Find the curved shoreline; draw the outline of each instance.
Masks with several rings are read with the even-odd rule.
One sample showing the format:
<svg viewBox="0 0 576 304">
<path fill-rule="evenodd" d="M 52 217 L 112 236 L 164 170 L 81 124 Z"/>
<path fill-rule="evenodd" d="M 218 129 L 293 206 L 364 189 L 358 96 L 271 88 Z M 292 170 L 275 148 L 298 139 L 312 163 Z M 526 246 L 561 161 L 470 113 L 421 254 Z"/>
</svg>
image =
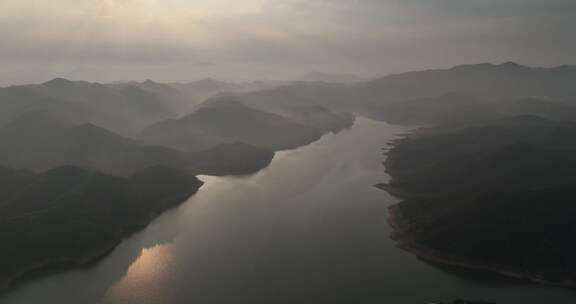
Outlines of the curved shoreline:
<svg viewBox="0 0 576 304">
<path fill-rule="evenodd" d="M 388 142 L 387 147 L 383 149 L 385 158 L 383 162 L 384 170 L 390 177 L 390 182 L 377 184 L 374 186 L 385 191 L 390 195 L 399 199 L 399 203 L 390 207 L 387 220 L 392 230 L 390 237 L 397 242 L 397 247 L 423 260 L 435 263 L 458 268 L 470 270 L 486 271 L 514 279 L 523 280 L 528 282 L 558 287 L 576 288 L 576 281 L 572 280 L 556 281 L 548 279 L 544 276 L 529 272 L 525 269 L 509 267 L 505 265 L 498 265 L 494 264 L 489 261 L 475 260 L 462 256 L 455 255 L 437 250 L 418 243 L 414 236 L 413 226 L 409 218 L 404 215 L 401 209 L 402 203 L 410 199 L 426 198 L 431 196 L 425 193 L 416 193 L 403 189 L 402 182 L 403 172 L 398 167 L 393 165 L 397 158 L 402 152 L 395 148 L 406 140 L 409 140 L 418 137 L 418 133 L 413 132 L 404 134 L 399 138 Z"/>
<path fill-rule="evenodd" d="M 469 270 L 487 271 L 510 278 L 524 280 L 528 282 L 558 287 L 572 288 L 576 288 L 576 281 L 555 282 L 517 269 L 513 269 L 498 265 L 492 265 L 488 262 L 472 261 L 463 257 L 452 255 L 435 250 L 419 244 L 411 237 L 410 232 L 411 227 L 409 222 L 404 216 L 398 205 L 389 207 L 387 220 L 392 230 L 390 237 L 397 242 L 397 248 L 405 251 L 423 260 Z"/>
<path fill-rule="evenodd" d="M 0 281 L 0 296 L 7 293 L 14 287 L 44 273 L 49 273 L 86 266 L 96 263 L 107 256 L 127 238 L 149 226 L 152 221 L 165 212 L 186 202 L 191 197 L 198 192 L 204 183 L 201 180 L 198 187 L 193 187 L 190 192 L 176 198 L 164 200 L 158 204 L 165 207 L 161 210 L 150 214 L 139 223 L 135 224 L 128 228 L 117 232 L 116 238 L 110 241 L 108 245 L 83 257 L 77 258 L 65 257 L 41 262 L 21 270 L 10 277 Z"/>
<path fill-rule="evenodd" d="M 96 263 L 103 259 L 111 253 L 126 239 L 146 228 L 148 225 L 164 212 L 186 202 L 191 196 L 198 192 L 204 183 L 201 180 L 198 187 L 193 187 L 190 192 L 183 195 L 174 195 L 178 198 L 167 199 L 157 204 L 161 207 L 159 211 L 148 215 L 147 217 L 133 223 L 121 231 L 116 232 L 114 239 L 109 240 L 107 244 L 81 257 L 60 257 L 56 259 L 46 260 L 24 267 L 17 272 L 6 278 L 0 278 L 0 297 L 9 292 L 14 288 L 32 279 L 56 272 L 83 267 Z M 278 151 L 271 152 L 258 159 L 259 163 L 255 164 L 242 159 L 236 162 L 236 167 L 232 168 L 227 163 L 225 168 L 218 168 L 210 167 L 191 173 L 193 176 L 200 175 L 225 176 L 243 176 L 253 174 L 270 166 Z M 286 148 L 286 150 L 290 150 L 309 145 L 319 140 L 330 132 L 324 132 L 318 137 L 294 147 Z M 337 130 L 330 131 L 336 133 L 352 127 L 356 120 L 355 115 L 350 122 L 345 124 Z"/>
<path fill-rule="evenodd" d="M 53 270 L 56 271 L 85 266 L 96 262 L 105 257 L 115 249 L 128 235 L 113 242 L 113 244 L 92 255 L 81 258 L 70 258 L 66 257 L 55 260 L 47 261 L 30 266 L 27 268 L 22 270 L 8 279 L 0 283 L 0 296 L 10 291 L 11 288 L 15 287 L 21 283 L 26 281 L 45 271 Z"/>
</svg>

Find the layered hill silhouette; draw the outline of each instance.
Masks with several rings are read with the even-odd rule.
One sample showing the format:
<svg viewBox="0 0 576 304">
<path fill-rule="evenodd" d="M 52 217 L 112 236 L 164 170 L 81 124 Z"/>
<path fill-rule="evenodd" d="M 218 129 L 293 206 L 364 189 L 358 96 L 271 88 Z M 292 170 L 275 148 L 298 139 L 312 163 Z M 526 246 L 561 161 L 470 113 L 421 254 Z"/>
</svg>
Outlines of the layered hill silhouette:
<svg viewBox="0 0 576 304">
<path fill-rule="evenodd" d="M 566 66 L 551 68 L 532 68 L 510 62 L 498 65 L 489 64 L 463 65 L 445 70 L 434 70 L 393 75 L 359 85 L 356 89 L 366 93 L 364 101 L 371 116 L 388 122 L 404 124 L 436 124 L 454 120 L 467 120 L 495 118 L 500 114 L 510 115 L 510 104 L 517 100 L 529 98 L 542 101 L 552 101 L 576 105 L 574 98 L 576 91 L 572 82 L 576 74 L 576 67 Z M 557 104 L 551 103 L 543 106 L 552 107 Z"/>
<path fill-rule="evenodd" d="M 158 167 L 147 168 L 129 177 L 117 177 L 66 165 L 39 174 L 0 167 L 0 181 L 2 185 L 0 192 L 0 240 L 5 248 L 0 253 L 0 289 L 4 289 L 23 276 L 47 266 L 75 266 L 84 264 L 102 256 L 111 250 L 124 238 L 144 226 L 161 212 L 186 200 L 201 187 L 202 182 L 192 176 L 173 169 Z"/>
<path fill-rule="evenodd" d="M 526 98 L 535 98 L 570 104 L 575 102 L 576 91 L 573 81 L 576 75 L 576 66 L 562 66 L 550 68 L 533 68 L 509 62 L 502 64 L 478 64 L 462 65 L 447 69 L 428 70 L 391 75 L 376 79 L 347 85 L 324 83 L 296 83 L 266 90 L 244 94 L 239 98 L 257 105 L 273 104 L 285 106 L 313 106 L 320 105 L 332 110 L 360 113 L 367 116 L 392 123 L 409 125 L 420 124 L 435 124 L 453 119 L 461 113 L 467 119 L 481 119 L 489 116 L 495 118 L 493 111 L 499 112 L 499 105 Z"/>
<path fill-rule="evenodd" d="M 541 98 L 571 104 L 576 93 L 572 80 L 576 74 L 576 67 L 564 66 L 549 68 L 533 68 L 509 62 L 502 64 L 482 64 L 462 65 L 447 69 L 430 70 L 392 75 L 373 80 L 349 84 L 298 82 L 289 84 L 261 84 L 257 83 L 237 84 L 208 79 L 184 84 L 162 84 L 151 81 L 108 84 L 102 84 L 56 79 L 40 85 L 19 86 L 0 89 L 0 107 L 4 110 L 0 116 L 0 123 L 11 120 L 29 109 L 50 109 L 63 115 L 91 122 L 124 135 L 134 135 L 147 125 L 188 114 L 206 99 L 222 94 L 229 95 L 251 107 L 298 119 L 291 111 L 300 107 L 322 107 L 333 114 L 343 112 L 356 112 L 393 123 L 410 124 L 435 123 L 454 117 L 458 111 L 463 111 L 473 119 L 476 112 L 487 112 L 501 103 L 526 98 Z"/>
<path fill-rule="evenodd" d="M 131 82 L 117 83 L 116 86 L 120 88 L 134 86 L 158 97 L 165 105 L 169 109 L 175 113 L 189 113 L 196 109 L 196 107 L 209 98 L 227 94 L 249 92 L 267 88 L 271 88 L 280 85 L 275 83 L 259 82 L 238 83 L 221 81 L 215 79 L 208 78 L 200 80 L 186 83 L 161 83 L 150 80 L 142 82 Z"/>
<path fill-rule="evenodd" d="M 102 256 L 113 248 L 125 237 L 149 223 L 154 217 L 168 208 L 184 201 L 203 184 L 193 175 L 237 175 L 252 174 L 269 165 L 275 153 L 266 147 L 251 145 L 247 137 L 229 138 L 204 147 L 196 146 L 189 151 L 142 143 L 130 136 L 153 123 L 178 116 L 195 107 L 184 93 L 169 85 L 154 82 L 102 84 L 56 79 L 43 84 L 0 88 L 0 211 L 0 240 L 9 248 L 1 253 L 0 289 L 6 288 L 16 280 L 47 267 L 84 265 Z M 261 127 L 265 129 L 273 125 L 282 125 L 288 119 L 263 112 L 258 114 L 269 118 Z M 294 126 L 316 134 L 310 141 L 320 138 L 316 130 L 290 122 Z M 227 128 L 225 120 L 208 122 L 213 128 Z M 245 132 L 257 139 L 252 129 Z M 241 119 L 259 119 L 257 115 Z"/>
<path fill-rule="evenodd" d="M 4 88 L 0 89 L 0 110 L 5 113 L 1 122 L 6 123 L 29 111 L 38 109 L 49 112 L 63 120 L 82 122 L 88 122 L 105 127 L 123 135 L 130 135 L 136 132 L 146 125 L 176 115 L 164 102 L 160 97 L 134 86 L 125 86 L 107 85 L 62 79 L 55 79 L 43 84 Z M 9 112 L 4 112 L 4 108 L 10 108 Z"/>
<path fill-rule="evenodd" d="M 364 101 L 371 105 L 441 96 L 450 93 L 468 93 L 479 97 L 492 99 L 507 98 L 519 96 L 547 96 L 560 99 L 572 98 L 576 92 L 571 82 L 576 72 L 576 67 L 570 66 L 563 66 L 551 68 L 534 68 L 520 65 L 513 62 L 506 63 L 497 65 L 488 63 L 456 66 L 450 69 L 444 69 L 405 73 L 385 77 L 375 80 L 359 84 L 354 88 L 367 94 Z"/>
<path fill-rule="evenodd" d="M 6 284 L 16 277 L 38 267 L 59 263 L 83 264 L 113 247 L 123 236 L 147 223 L 155 215 L 195 192 L 201 184 L 192 175 L 238 175 L 254 173 L 271 163 L 275 151 L 290 149 L 313 143 L 327 133 L 341 131 L 353 125 L 355 113 L 391 123 L 434 127 L 420 130 L 396 143 L 387 162 L 387 169 L 393 177 L 391 184 L 381 186 L 406 200 L 393 209 L 391 218 L 400 246 L 433 261 L 475 268 L 482 268 L 539 281 L 570 284 L 576 281 L 571 240 L 573 211 L 569 191 L 576 182 L 571 170 L 576 164 L 576 85 L 576 67 L 533 68 L 510 63 L 463 65 L 448 69 L 404 73 L 356 83 L 336 83 L 316 82 L 234 84 L 210 79 L 185 84 L 159 83 L 151 81 L 103 84 L 57 79 L 41 84 L 0 88 L 0 210 L 0 238 L 9 248 L 2 253 L 6 275 L 0 276 L 0 284 Z"/>
<path fill-rule="evenodd" d="M 242 143 L 222 146 L 217 145 L 205 151 L 201 149 L 195 153 L 190 153 L 160 146 L 148 146 L 89 123 L 78 124 L 64 123 L 41 112 L 31 112 L 0 128 L 0 164 L 13 168 L 24 169 L 42 172 L 58 166 L 71 165 L 117 175 L 125 176 L 148 167 L 159 165 L 182 169 L 194 174 L 205 174 L 212 173 L 218 175 L 252 173 L 268 165 L 273 156 L 273 152 L 262 148 L 258 148 Z M 202 162 L 210 154 L 210 161 Z"/>
<path fill-rule="evenodd" d="M 228 97 L 212 98 L 207 100 L 204 104 L 209 105 L 222 102 L 223 99 L 231 99 L 251 108 L 271 113 L 285 117 L 307 126 L 315 128 L 324 133 L 331 132 L 339 132 L 352 126 L 355 120 L 355 115 L 350 112 L 335 105 L 322 105 L 321 98 L 315 98 L 306 102 L 302 102 L 297 99 L 287 98 L 276 94 L 274 89 L 255 93 L 238 94 Z"/>
<path fill-rule="evenodd" d="M 233 99 L 227 98 L 222 98 L 206 104 L 193 113 L 182 118 L 164 121 L 145 129 L 140 137 L 145 143 L 167 146 L 187 151 L 196 151 L 200 149 L 206 149 L 224 143 L 240 142 L 277 151 L 302 146 L 318 140 L 323 133 L 315 128 L 301 124 L 293 120 L 274 114 L 248 107 Z"/>
<path fill-rule="evenodd" d="M 199 105 L 207 99 L 213 97 L 225 94 L 248 92 L 276 86 L 275 84 L 269 83 L 261 83 L 257 82 L 251 83 L 237 83 L 221 81 L 211 78 L 202 79 L 202 80 L 186 83 L 173 83 L 167 84 L 180 91 L 193 101 L 194 105 Z"/>
</svg>

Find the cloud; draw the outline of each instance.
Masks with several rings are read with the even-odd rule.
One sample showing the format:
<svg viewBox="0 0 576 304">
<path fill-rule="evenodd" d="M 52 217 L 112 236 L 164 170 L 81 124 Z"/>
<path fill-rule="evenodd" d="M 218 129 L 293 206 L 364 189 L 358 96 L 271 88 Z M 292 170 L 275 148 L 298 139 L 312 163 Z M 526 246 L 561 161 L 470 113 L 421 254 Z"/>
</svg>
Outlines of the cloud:
<svg viewBox="0 0 576 304">
<path fill-rule="evenodd" d="M 289 64 L 309 64 L 314 63 L 340 65 L 344 62 L 371 70 L 375 67 L 382 71 L 454 64 L 461 62 L 518 60 L 534 64 L 554 64 L 574 61 L 575 42 L 570 33 L 576 22 L 576 5 L 570 0 L 535 1 L 507 0 L 501 1 L 479 0 L 464 1 L 448 0 L 281 0 L 269 2 L 268 10 L 262 15 L 219 25 L 216 36 L 220 37 L 226 49 L 233 50 L 239 60 L 273 62 Z"/>
<path fill-rule="evenodd" d="M 146 69 L 152 73 L 162 68 L 162 78 L 171 72 L 181 77 L 187 74 L 184 68 L 194 67 L 190 77 L 202 73 L 225 78 L 285 78 L 315 70 L 352 73 L 379 74 L 469 62 L 514 60 L 529 64 L 551 65 L 576 62 L 576 39 L 572 38 L 572 30 L 576 25 L 576 2 L 572 0 L 282 0 L 228 0 L 196 1 L 174 0 L 56 0 L 52 1 L 4 0 L 0 12 L 0 67 L 27 66 L 33 76 L 35 69 L 49 71 L 51 66 L 71 66 L 76 71 L 102 69 L 102 66 L 114 66 L 115 73 L 100 72 L 97 80 L 113 78 L 121 68 L 128 77 L 131 71 Z M 195 66 L 200 62 L 214 62 L 209 66 Z"/>
</svg>

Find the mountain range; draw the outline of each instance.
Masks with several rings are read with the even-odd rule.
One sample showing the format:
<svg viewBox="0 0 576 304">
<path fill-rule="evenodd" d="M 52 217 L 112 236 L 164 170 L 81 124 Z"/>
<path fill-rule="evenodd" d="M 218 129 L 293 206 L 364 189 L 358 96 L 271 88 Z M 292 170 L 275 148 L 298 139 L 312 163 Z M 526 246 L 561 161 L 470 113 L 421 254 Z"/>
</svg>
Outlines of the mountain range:
<svg viewBox="0 0 576 304">
<path fill-rule="evenodd" d="M 393 181 L 381 187 L 405 200 L 392 208 L 391 219 L 399 245 L 421 257 L 436 262 L 484 269 L 562 285 L 576 280 L 571 256 L 575 251 L 571 243 L 573 209 L 568 191 L 576 182 L 570 170 L 576 163 L 576 144 L 572 139 L 576 134 L 576 67 L 532 68 L 510 62 L 502 64 L 478 64 L 400 74 L 354 83 L 301 82 L 235 84 L 209 79 L 186 84 L 158 83 L 151 81 L 104 84 L 56 79 L 40 84 L 0 88 L 0 179 L 1 239 L 10 249 L 2 253 L 4 266 L 11 270 L 0 280 L 4 284 L 39 267 L 61 263 L 84 264 L 118 244 L 123 236 L 149 222 L 153 216 L 184 200 L 202 185 L 193 175 L 241 175 L 254 173 L 270 164 L 276 151 L 298 148 L 316 141 L 326 134 L 341 132 L 352 126 L 357 114 L 394 124 L 427 126 L 394 143 L 386 164 Z M 43 253 L 36 248 L 54 248 Z"/>
</svg>

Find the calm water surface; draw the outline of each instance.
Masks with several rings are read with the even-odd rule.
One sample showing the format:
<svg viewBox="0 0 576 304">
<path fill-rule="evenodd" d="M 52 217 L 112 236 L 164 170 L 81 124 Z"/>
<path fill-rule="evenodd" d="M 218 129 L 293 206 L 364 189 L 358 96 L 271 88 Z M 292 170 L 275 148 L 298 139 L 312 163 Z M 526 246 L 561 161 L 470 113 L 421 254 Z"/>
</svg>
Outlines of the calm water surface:
<svg viewBox="0 0 576 304">
<path fill-rule="evenodd" d="M 386 221 L 387 207 L 397 201 L 371 185 L 387 180 L 381 164 L 383 160 L 381 148 L 405 129 L 360 118 L 353 128 L 336 135 L 325 136 L 321 141 L 300 149 L 279 153 L 270 167 L 256 175 L 240 178 L 203 177 L 207 184 L 186 203 L 162 215 L 146 229 L 124 242 L 110 255 L 96 265 L 83 269 L 59 273 L 26 283 L 0 299 L 0 303 L 31 304 L 61 303 L 86 304 L 169 304 L 189 303 L 206 304 L 247 303 L 255 304 L 292 303 L 358 303 L 423 304 L 429 301 L 462 298 L 491 300 L 500 303 L 576 303 L 576 292 L 540 286 L 466 278 L 431 266 L 394 247 Z"/>
</svg>

